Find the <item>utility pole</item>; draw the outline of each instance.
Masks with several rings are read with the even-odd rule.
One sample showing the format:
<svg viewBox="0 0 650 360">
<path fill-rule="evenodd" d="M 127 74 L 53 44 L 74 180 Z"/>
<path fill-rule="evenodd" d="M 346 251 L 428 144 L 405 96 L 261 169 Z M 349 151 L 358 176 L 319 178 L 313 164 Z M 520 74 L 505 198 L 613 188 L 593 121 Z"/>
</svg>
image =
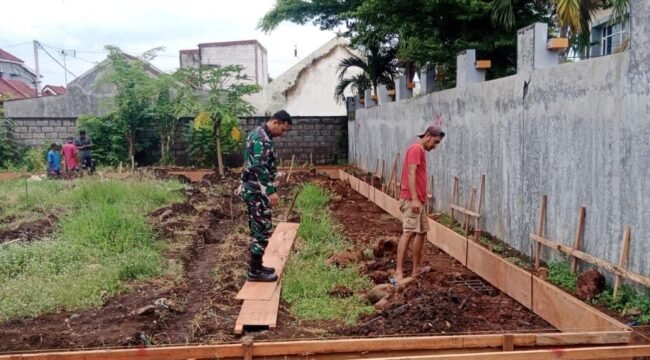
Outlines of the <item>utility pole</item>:
<svg viewBox="0 0 650 360">
<path fill-rule="evenodd" d="M 36 79 L 35 83 L 36 87 L 36 96 L 39 97 L 41 96 L 40 79 L 39 63 L 38 54 L 38 46 L 40 46 L 37 40 L 33 40 L 34 52 L 35 65 Z"/>
</svg>

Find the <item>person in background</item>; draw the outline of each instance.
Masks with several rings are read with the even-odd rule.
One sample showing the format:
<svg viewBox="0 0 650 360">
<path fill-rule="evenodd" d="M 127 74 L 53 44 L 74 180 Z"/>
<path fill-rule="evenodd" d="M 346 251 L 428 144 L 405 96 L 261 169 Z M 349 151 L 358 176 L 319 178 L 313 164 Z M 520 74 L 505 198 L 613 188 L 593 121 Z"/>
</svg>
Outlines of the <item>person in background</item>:
<svg viewBox="0 0 650 360">
<path fill-rule="evenodd" d="M 69 172 L 78 170 L 78 164 L 79 166 L 78 157 L 78 150 L 74 142 L 73 137 L 68 137 L 66 144 L 63 145 L 62 150 L 62 154 L 64 159 L 66 172 Z"/>
<path fill-rule="evenodd" d="M 88 169 L 91 174 L 95 172 L 95 164 L 93 159 L 91 150 L 93 146 L 93 144 L 90 138 L 86 136 L 86 130 L 80 130 L 79 135 L 80 135 L 75 144 L 79 152 L 81 160 L 81 165 L 82 169 Z"/>
<path fill-rule="evenodd" d="M 59 151 L 59 147 L 56 143 L 52 143 L 49 151 L 47 155 L 47 171 L 49 176 L 59 176 L 61 173 L 61 154 Z"/>
</svg>

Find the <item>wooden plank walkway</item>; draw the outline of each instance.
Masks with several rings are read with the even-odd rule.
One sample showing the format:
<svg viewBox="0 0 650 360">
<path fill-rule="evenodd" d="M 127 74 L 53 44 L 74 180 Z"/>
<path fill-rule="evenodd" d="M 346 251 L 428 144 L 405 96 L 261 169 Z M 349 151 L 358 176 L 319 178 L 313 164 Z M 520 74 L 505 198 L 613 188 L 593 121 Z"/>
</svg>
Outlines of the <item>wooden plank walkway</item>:
<svg viewBox="0 0 650 360">
<path fill-rule="evenodd" d="M 297 231 L 299 224 L 295 223 L 287 223 L 283 222 L 278 224 L 270 239 L 269 244 L 265 252 L 264 259 L 264 264 L 275 268 L 277 276 L 281 277 L 285 263 L 291 250 Z M 277 282 L 264 283 L 262 282 L 249 282 L 247 281 L 237 294 L 236 299 L 241 300 L 270 300 L 274 294 Z"/>
<path fill-rule="evenodd" d="M 236 321 L 234 332 L 236 334 L 242 334 L 245 326 L 268 326 L 270 330 L 276 327 L 281 290 L 280 284 L 282 272 L 291 250 L 297 231 L 299 224 L 282 222 L 278 224 L 270 240 L 264 256 L 264 263 L 268 266 L 274 267 L 279 278 L 277 282 L 246 282 L 238 294 L 237 299 L 244 300 L 238 317 Z"/>
</svg>

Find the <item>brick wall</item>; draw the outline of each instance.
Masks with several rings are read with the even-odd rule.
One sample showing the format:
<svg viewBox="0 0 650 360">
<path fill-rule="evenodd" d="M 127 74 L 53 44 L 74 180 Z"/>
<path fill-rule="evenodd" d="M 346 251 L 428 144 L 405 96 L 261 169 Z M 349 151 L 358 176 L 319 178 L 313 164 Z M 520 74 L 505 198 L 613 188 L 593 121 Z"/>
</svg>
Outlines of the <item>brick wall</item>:
<svg viewBox="0 0 650 360">
<path fill-rule="evenodd" d="M 275 148 L 278 157 L 286 162 L 291 160 L 293 154 L 299 164 L 309 161 L 312 154 L 314 164 L 335 164 L 347 161 L 348 142 L 347 127 L 347 117 L 341 117 L 294 117 L 292 129 L 285 135 L 275 140 Z M 242 128 L 247 132 L 262 124 L 268 118 L 262 117 L 241 119 Z"/>
<path fill-rule="evenodd" d="M 42 119 L 31 119 L 13 118 L 14 125 L 14 138 L 19 143 L 24 145 L 38 147 L 55 142 L 61 144 L 68 136 L 76 136 L 76 119 L 72 118 Z"/>
</svg>

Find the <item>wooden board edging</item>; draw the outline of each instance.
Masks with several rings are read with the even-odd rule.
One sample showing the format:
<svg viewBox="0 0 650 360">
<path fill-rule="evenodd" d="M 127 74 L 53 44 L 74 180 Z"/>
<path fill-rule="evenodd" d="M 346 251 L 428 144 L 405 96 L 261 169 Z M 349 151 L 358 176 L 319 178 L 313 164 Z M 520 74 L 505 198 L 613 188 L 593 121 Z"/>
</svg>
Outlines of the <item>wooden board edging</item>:
<svg viewBox="0 0 650 360">
<path fill-rule="evenodd" d="M 564 333 L 530 333 L 436 336 L 353 339 L 315 340 L 275 342 L 259 342 L 249 345 L 253 356 L 274 356 L 328 353 L 348 353 L 373 351 L 378 352 L 420 350 L 500 348 L 505 335 L 511 336 L 515 347 L 554 346 L 594 345 L 619 344 L 629 342 L 631 332 L 623 331 L 616 332 Z M 143 360 L 156 360 L 160 359 L 177 360 L 192 358 L 241 358 L 244 354 L 244 344 L 222 344 L 220 345 L 203 345 L 160 347 L 129 349 L 111 349 L 76 351 L 68 351 L 26 354 L 0 355 L 0 360 L 50 360 L 54 359 L 69 360 L 82 360 L 98 359 L 121 360 L 136 358 Z"/>
<path fill-rule="evenodd" d="M 496 287 L 513 298 L 561 331 L 572 331 L 576 330 L 591 331 L 620 330 L 631 330 L 626 325 L 608 316 L 552 285 L 545 282 L 488 250 L 483 248 L 472 240 L 467 240 L 461 235 L 429 218 L 431 228 L 436 230 L 434 235 L 431 230 L 427 236 L 430 242 L 475 272 Z M 387 198 L 382 199 L 382 208 L 395 217 L 399 209 L 398 201 L 383 193 Z M 551 308 L 552 303 L 561 303 L 569 305 L 571 310 Z M 355 189 L 359 192 L 359 184 L 370 185 L 350 175 L 350 181 L 358 183 Z M 368 200 L 379 205 L 376 199 L 382 191 L 375 191 L 374 202 L 372 197 Z M 462 257 L 465 252 L 467 260 L 474 255 L 473 261 L 464 261 Z M 492 274 L 495 268 L 503 273 L 496 275 Z M 517 279 L 516 284 L 511 284 L 508 279 Z M 493 266 L 485 265 L 478 262 L 491 262 Z M 466 242 L 465 250 L 461 242 Z M 484 257 L 482 260 L 475 257 Z"/>
</svg>

